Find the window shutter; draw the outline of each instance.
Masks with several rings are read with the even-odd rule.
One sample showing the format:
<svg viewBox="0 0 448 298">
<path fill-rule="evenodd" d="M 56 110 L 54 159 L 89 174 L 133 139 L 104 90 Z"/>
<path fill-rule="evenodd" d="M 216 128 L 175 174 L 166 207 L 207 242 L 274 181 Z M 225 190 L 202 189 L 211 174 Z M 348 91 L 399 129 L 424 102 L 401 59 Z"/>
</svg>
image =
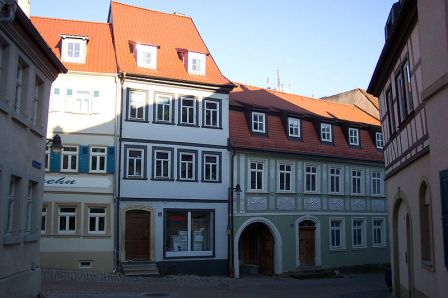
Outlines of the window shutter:
<svg viewBox="0 0 448 298">
<path fill-rule="evenodd" d="M 61 153 L 51 152 L 50 153 L 50 171 L 53 172 L 58 172 L 60 171 L 61 161 Z"/>
<path fill-rule="evenodd" d="M 89 146 L 80 146 L 79 166 L 79 172 L 82 173 L 88 173 L 89 171 Z"/>
<path fill-rule="evenodd" d="M 93 91 L 92 102 L 92 113 L 95 114 L 99 114 L 101 110 L 100 111 L 101 107 L 100 92 L 96 90 Z"/>
<path fill-rule="evenodd" d="M 72 97 L 73 93 L 72 89 L 67 89 L 66 91 L 66 95 L 64 99 L 64 111 L 67 112 L 71 112 L 72 110 Z"/>
<path fill-rule="evenodd" d="M 442 213 L 442 225 L 443 231 L 444 247 L 444 251 L 445 267 L 448 268 L 448 170 L 440 171 L 441 198 L 442 202 L 441 201 Z"/>
<path fill-rule="evenodd" d="M 115 169 L 115 147 L 113 146 L 108 146 L 107 151 L 107 173 L 112 174 L 114 173 Z"/>
<path fill-rule="evenodd" d="M 56 112 L 60 112 L 64 110 L 63 105 L 64 104 L 60 95 L 60 88 L 54 88 L 52 99 L 52 103 L 51 107 L 52 111 Z"/>
</svg>

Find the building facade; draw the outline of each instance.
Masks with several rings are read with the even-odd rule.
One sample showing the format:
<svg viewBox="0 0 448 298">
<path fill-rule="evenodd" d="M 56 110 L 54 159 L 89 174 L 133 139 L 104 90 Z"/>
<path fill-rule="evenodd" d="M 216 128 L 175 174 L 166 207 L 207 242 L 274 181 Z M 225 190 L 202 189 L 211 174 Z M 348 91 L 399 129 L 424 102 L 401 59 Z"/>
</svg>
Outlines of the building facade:
<svg viewBox="0 0 448 298">
<path fill-rule="evenodd" d="M 114 225 L 115 165 L 117 122 L 119 115 L 119 107 L 117 103 L 120 91 L 111 32 L 109 24 L 79 21 L 32 17 L 32 21 L 55 53 L 69 70 L 67 74 L 60 75 L 52 85 L 51 92 L 47 134 L 50 139 L 56 133 L 62 138 L 63 148 L 61 153 L 53 153 L 47 148 L 45 163 L 44 200 L 42 210 L 41 241 L 41 254 L 42 266 L 73 269 L 86 269 L 111 272 L 114 268 Z"/>
<path fill-rule="evenodd" d="M 39 254 L 40 234 L 39 230 L 42 201 L 44 172 L 45 132 L 47 124 L 48 100 L 52 83 L 60 72 L 66 72 L 65 68 L 53 54 L 21 8 L 16 6 L 15 1 L 0 1 L 1 14 L 0 21 L 0 133 L 1 141 L 0 152 L 0 294 L 6 297 L 36 297 L 40 291 L 40 261 Z"/>
<path fill-rule="evenodd" d="M 371 80 L 368 91 L 379 98 L 385 145 L 386 180 L 388 191 L 388 206 L 390 222 L 391 259 L 395 297 L 445 297 L 448 290 L 447 280 L 448 256 L 448 182 L 447 178 L 448 161 L 446 155 L 448 146 L 445 129 L 447 104 L 448 39 L 447 14 L 448 4 L 444 1 L 425 1 L 403 0 L 393 5 L 385 27 L 386 41 Z"/>
<path fill-rule="evenodd" d="M 383 142 L 378 120 L 355 106 L 307 98 L 296 95 L 244 85 L 240 85 L 230 93 L 230 146 L 232 154 L 231 181 L 232 188 L 241 188 L 241 193 L 234 192 L 231 207 L 233 211 L 233 269 L 237 278 L 241 271 L 257 271 L 268 275 L 311 268 L 335 268 L 385 264 L 389 262 L 388 247 L 386 199 L 382 150 Z"/>
<path fill-rule="evenodd" d="M 183 15 L 167 14 L 112 2 L 109 17 L 112 27 L 121 82 L 122 95 L 120 127 L 120 169 L 118 176 L 120 229 L 117 233 L 118 261 L 125 272 L 133 264 L 156 263 L 160 273 L 193 273 L 226 274 L 227 262 L 227 230 L 228 162 L 227 140 L 229 135 L 228 112 L 228 95 L 233 85 L 222 75 L 201 38 L 191 18 Z"/>
</svg>

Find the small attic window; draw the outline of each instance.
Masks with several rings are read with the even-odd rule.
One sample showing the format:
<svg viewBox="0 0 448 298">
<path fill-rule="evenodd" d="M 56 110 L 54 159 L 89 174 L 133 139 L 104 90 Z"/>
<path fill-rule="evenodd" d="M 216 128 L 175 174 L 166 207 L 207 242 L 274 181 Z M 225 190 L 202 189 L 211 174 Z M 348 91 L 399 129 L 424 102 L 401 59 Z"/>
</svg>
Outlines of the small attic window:
<svg viewBox="0 0 448 298">
<path fill-rule="evenodd" d="M 206 63 L 206 55 L 201 53 L 189 52 L 188 55 L 188 71 L 190 74 L 201 75 L 205 75 Z"/>
<path fill-rule="evenodd" d="M 155 46 L 139 44 L 136 44 L 134 51 L 134 53 L 136 56 L 137 66 L 145 68 L 156 69 L 157 65 L 157 47 Z"/>
<path fill-rule="evenodd" d="M 61 35 L 62 41 L 61 55 L 61 59 L 63 62 L 78 63 L 85 63 L 86 59 L 86 49 L 88 37 L 84 36 Z"/>
</svg>

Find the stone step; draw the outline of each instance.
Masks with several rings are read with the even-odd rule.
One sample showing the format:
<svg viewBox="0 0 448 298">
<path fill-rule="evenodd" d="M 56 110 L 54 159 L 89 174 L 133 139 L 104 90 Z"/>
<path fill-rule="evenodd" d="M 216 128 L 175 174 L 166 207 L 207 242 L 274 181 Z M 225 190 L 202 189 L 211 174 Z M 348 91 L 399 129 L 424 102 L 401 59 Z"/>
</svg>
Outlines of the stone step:
<svg viewBox="0 0 448 298">
<path fill-rule="evenodd" d="M 158 270 L 158 268 L 156 264 L 152 262 L 123 262 L 122 264 L 122 268 L 125 276 L 159 276 L 160 274 Z"/>
</svg>

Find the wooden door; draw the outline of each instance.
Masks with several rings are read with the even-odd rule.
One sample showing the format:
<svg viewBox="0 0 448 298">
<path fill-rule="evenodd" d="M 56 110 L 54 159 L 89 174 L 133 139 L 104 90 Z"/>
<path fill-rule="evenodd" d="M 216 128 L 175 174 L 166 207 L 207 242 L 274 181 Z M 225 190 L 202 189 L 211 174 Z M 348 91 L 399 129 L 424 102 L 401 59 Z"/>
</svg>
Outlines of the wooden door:
<svg viewBox="0 0 448 298">
<path fill-rule="evenodd" d="M 132 210 L 126 212 L 125 241 L 125 256 L 126 260 L 149 260 L 150 248 L 150 213 L 146 211 L 140 210 Z"/>
<path fill-rule="evenodd" d="M 315 266 L 315 227 L 299 227 L 299 258 L 301 266 Z"/>
<path fill-rule="evenodd" d="M 260 236 L 260 251 L 259 256 L 260 254 L 259 265 L 259 273 L 269 275 L 273 275 L 273 238 L 269 230 L 265 225 L 261 225 L 259 234 Z"/>
</svg>

